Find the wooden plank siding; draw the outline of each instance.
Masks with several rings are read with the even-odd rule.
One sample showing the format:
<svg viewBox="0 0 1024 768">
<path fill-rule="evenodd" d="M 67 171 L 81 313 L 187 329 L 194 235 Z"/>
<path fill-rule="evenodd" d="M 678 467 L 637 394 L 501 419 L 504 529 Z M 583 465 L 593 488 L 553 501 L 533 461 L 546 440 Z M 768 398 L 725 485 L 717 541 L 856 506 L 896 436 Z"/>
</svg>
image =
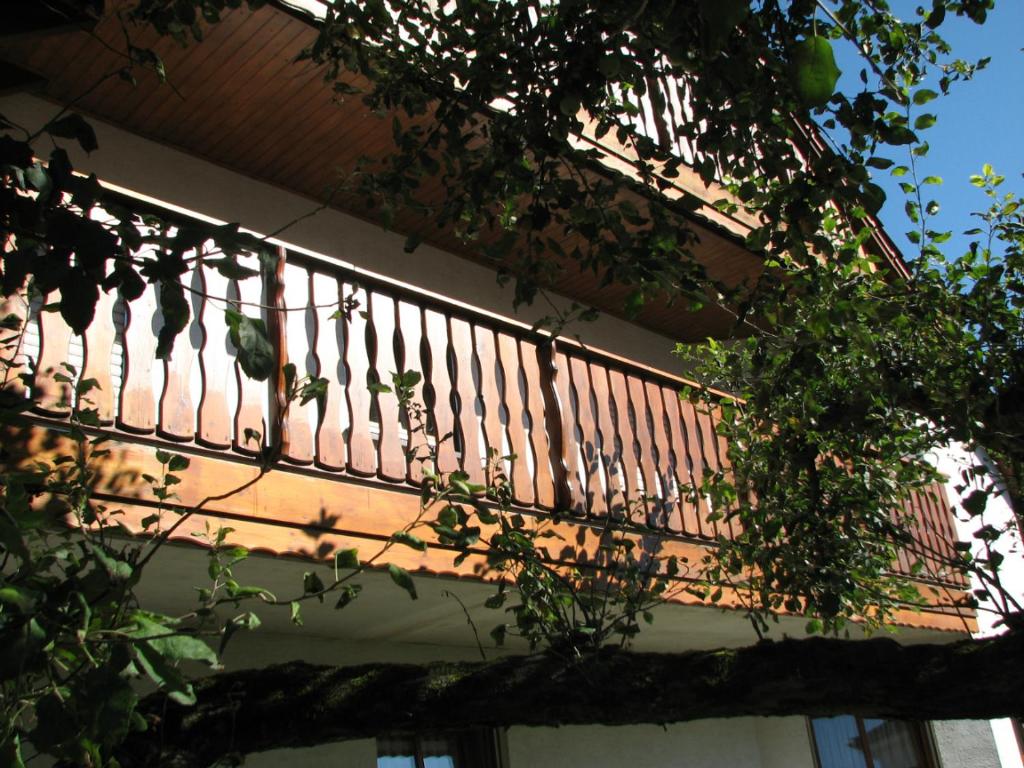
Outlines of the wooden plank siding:
<svg viewBox="0 0 1024 768">
<path fill-rule="evenodd" d="M 426 446 L 434 446 L 439 472 L 465 471 L 473 482 L 485 482 L 492 467 L 502 466 L 512 482 L 514 503 L 528 514 L 567 513 L 567 519 L 595 531 L 607 515 L 629 516 L 639 536 L 655 531 L 666 546 L 705 547 L 739 532 L 735 521 L 710 521 L 708 501 L 698 493 L 706 471 L 729 471 L 726 442 L 716 428 L 721 410 L 707 412 L 678 397 L 677 391 L 688 382 L 420 291 L 281 246 L 274 274 L 229 281 L 197 257 L 190 275 L 192 320 L 176 341 L 169 361 L 154 364 L 154 331 L 160 320 L 153 288 L 128 306 L 127 320 L 119 325 L 112 296 L 106 298 L 85 338 L 86 372 L 100 368 L 99 354 L 122 375 L 103 398 L 101 431 L 128 445 L 164 446 L 202 458 L 205 474 L 189 472 L 189 483 L 213 482 L 207 493 L 219 491 L 218 461 L 229 475 L 255 471 L 252 455 L 261 446 L 281 446 L 281 460 L 265 483 L 268 494 L 281 495 L 280 488 L 317 482 L 318 495 L 368 494 L 374 489 L 400 495 L 405 515 L 417 497 Z M 243 377 L 223 317 L 227 305 L 267 321 L 281 367 L 292 362 L 300 373 L 327 377 L 327 397 L 284 409 L 281 376 L 269 387 Z M 905 507 L 922 545 L 901 553 L 893 569 L 908 574 L 921 559 L 927 579 L 958 591 L 966 582 L 943 571 L 938 560 L 953 553 L 953 517 L 941 485 L 916 492 Z M 54 381 L 52 374 L 68 356 L 72 334 L 56 313 L 35 313 L 39 343 L 25 354 L 37 360 L 38 423 L 57 426 L 67 414 L 71 385 Z M 424 408 L 423 430 L 417 432 L 393 394 L 372 387 L 404 369 L 423 373 L 414 395 Z M 385 537 L 404 524 L 392 515 L 377 520 L 345 518 L 345 530 L 356 536 Z M 302 522 L 271 505 L 256 516 L 282 530 Z M 293 552 L 287 536 L 275 551 Z M 137 500 L 137 490 L 123 491 L 123 500 Z M 223 513 L 254 515 L 233 508 Z M 255 256 L 242 259 L 255 267 Z"/>
</svg>

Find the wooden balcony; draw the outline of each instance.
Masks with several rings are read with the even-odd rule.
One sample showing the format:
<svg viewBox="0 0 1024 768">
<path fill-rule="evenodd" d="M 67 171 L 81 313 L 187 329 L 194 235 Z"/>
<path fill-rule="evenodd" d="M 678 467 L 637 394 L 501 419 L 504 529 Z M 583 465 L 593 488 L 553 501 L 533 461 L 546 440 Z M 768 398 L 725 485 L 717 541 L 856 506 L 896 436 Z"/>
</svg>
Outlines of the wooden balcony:
<svg viewBox="0 0 1024 768">
<path fill-rule="evenodd" d="M 57 314 L 10 301 L 7 308 L 28 318 L 23 363 L 34 372 L 35 427 L 25 439 L 27 456 L 47 450 L 69 413 L 75 390 L 61 364 L 70 362 L 79 379 L 95 379 L 100 387 L 87 394 L 113 447 L 97 475 L 98 498 L 124 506 L 129 529 L 160 505 L 142 475 L 159 475 L 156 447 L 191 456 L 193 465 L 177 490 L 179 504 L 194 505 L 257 476 L 257 456 L 271 445 L 281 448 L 273 473 L 242 493 L 203 507 L 203 515 L 229 522 L 245 545 L 276 553 L 318 558 L 339 546 L 385 539 L 416 515 L 424 464 L 416 458 L 418 440 L 433 444 L 439 472 L 465 471 L 472 483 L 485 483 L 488 463 L 496 458 L 513 483 L 515 505 L 528 514 L 562 513 L 569 546 L 558 556 L 568 562 L 582 555 L 607 515 L 628 515 L 641 536 L 657 532 L 665 547 L 694 561 L 721 536 L 735 536 L 735 523 L 710 520 L 708 503 L 696 493 L 706 472 L 728 471 L 727 447 L 716 429 L 720 412 L 704 410 L 677 396 L 684 380 L 419 290 L 298 249 L 281 246 L 275 272 L 231 280 L 194 257 L 182 281 L 190 289 L 191 319 L 166 362 L 154 359 L 161 318 L 153 286 L 129 306 L 112 293 L 102 294 L 96 317 L 83 338 L 75 337 Z M 325 399 L 284 409 L 280 382 L 260 383 L 243 376 L 224 316 L 228 305 L 268 325 L 278 361 L 329 381 Z M 909 502 L 923 547 L 902 553 L 894 568 L 909 575 L 920 558 L 926 574 L 942 574 L 935 553 L 951 554 L 955 539 L 951 510 L 940 485 Z M 394 393 L 376 391 L 373 385 L 407 369 L 422 372 L 415 398 L 425 406 L 429 434 L 412 433 Z M 462 568 L 451 567 L 451 553 L 433 547 L 427 554 L 405 553 L 407 567 L 477 576 L 483 553 Z M 937 586 L 957 592 L 966 586 L 959 578 L 933 578 Z M 955 626 L 956 618 L 938 609 L 928 626 Z M 201 531 L 205 523 L 199 519 L 182 529 L 183 538 Z M 161 214 L 186 226 L 188 217 L 162 210 Z"/>
</svg>

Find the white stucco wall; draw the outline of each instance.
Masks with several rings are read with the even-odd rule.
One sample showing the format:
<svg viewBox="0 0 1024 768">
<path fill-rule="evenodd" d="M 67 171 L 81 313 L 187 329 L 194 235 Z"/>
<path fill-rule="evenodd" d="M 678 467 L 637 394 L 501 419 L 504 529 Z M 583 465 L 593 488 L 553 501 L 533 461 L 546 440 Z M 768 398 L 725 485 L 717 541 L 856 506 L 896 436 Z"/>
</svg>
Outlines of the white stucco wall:
<svg viewBox="0 0 1024 768">
<path fill-rule="evenodd" d="M 665 726 L 634 726 L 609 728 L 596 726 L 553 728 L 510 728 L 508 734 L 509 768 L 592 768 L 596 766 L 620 766 L 708 768 L 810 768 L 814 766 L 805 719 L 798 717 L 785 718 L 742 718 L 709 720 Z"/>
<path fill-rule="evenodd" d="M 511 728 L 508 734 L 509 768 L 590 768 L 594 766 L 685 766 L 689 768 L 717 768 L 722 765 L 737 768 L 758 768 L 761 764 L 755 724 L 749 719 L 703 721 L 666 726 L 635 726 L 610 728 L 595 726 L 555 728 Z"/>
<path fill-rule="evenodd" d="M 989 721 L 979 720 L 962 720 L 960 721 L 940 721 L 932 723 L 933 738 L 939 756 L 940 768 L 1000 768 L 1000 756 L 997 751 Z"/>
<path fill-rule="evenodd" d="M 815 768 L 810 739 L 808 721 L 802 717 L 781 717 L 779 718 L 760 718 L 752 719 L 755 725 L 760 752 L 761 765 L 765 768 Z"/>
</svg>

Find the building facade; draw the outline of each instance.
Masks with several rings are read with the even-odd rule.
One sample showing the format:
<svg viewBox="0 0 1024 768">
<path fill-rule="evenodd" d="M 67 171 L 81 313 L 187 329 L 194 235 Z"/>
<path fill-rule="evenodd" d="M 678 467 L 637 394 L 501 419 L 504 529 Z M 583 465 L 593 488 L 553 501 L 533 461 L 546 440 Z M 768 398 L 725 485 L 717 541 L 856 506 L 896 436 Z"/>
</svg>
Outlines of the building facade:
<svg viewBox="0 0 1024 768">
<path fill-rule="evenodd" d="M 105 21 L 92 30 L 42 30 L 1 41 L 0 56 L 37 77 L 0 100 L 0 112 L 22 125 L 43 125 L 71 98 L 94 121 L 100 150 L 74 158 L 77 169 L 94 174 L 125 200 L 179 220 L 234 222 L 260 235 L 280 231 L 275 273 L 230 280 L 211 268 L 193 268 L 186 276 L 192 317 L 167 363 L 154 359 L 160 308 L 153 288 L 127 307 L 112 294 L 104 295 L 85 338 L 75 337 L 56 315 L 21 306 L 30 328 L 26 353 L 36 367 L 37 432 L 30 440 L 60 429 L 72 393 L 55 375 L 64 360 L 101 384 L 93 396 L 113 448 L 97 484 L 98 497 L 124 508 L 126 526 L 135 528 L 160 505 L 141 476 L 159 472 L 158 448 L 188 456 L 192 465 L 176 492 L 184 506 L 245 482 L 258 472 L 254 455 L 278 438 L 283 452 L 273 472 L 245 492 L 207 506 L 180 531 L 141 588 L 149 606 L 171 612 L 180 609 L 206 560 L 195 543 L 208 522 L 233 528 L 232 540 L 252 550 L 249 581 L 287 595 L 305 570 L 343 548 L 371 549 L 417 514 L 422 468 L 406 454 L 412 434 L 393 397 L 372 387 L 401 369 L 423 372 L 416 394 L 427 406 L 439 471 L 464 470 L 473 482 L 483 481 L 489 454 L 516 456 L 504 463 L 523 514 L 543 516 L 558 508 L 572 512 L 562 523 L 569 562 L 595 546 L 593 521 L 634 503 L 661 529 L 665 550 L 696 560 L 727 524 L 708 521 L 706 503 L 689 501 L 686 489 L 727 461 L 714 419 L 675 396 L 686 381 L 670 352 L 677 340 L 704 338 L 723 322 L 710 310 L 689 318 L 681 308 L 650 307 L 634 322 L 617 313 L 621 296 L 580 274 L 561 277 L 555 303 L 583 301 L 606 311 L 554 342 L 531 327 L 547 310 L 530 306 L 512 317 L 510 291 L 448 231 L 427 237 L 412 256 L 403 247 L 407 234 L 421 234 L 422 222 L 400 214 L 389 232 L 346 197 L 309 217 L 340 168 L 359 155 L 387 152 L 389 122 L 351 104 L 337 108 L 314 66 L 291 64 L 311 35 L 310 22 L 273 3 L 253 14 L 235 12 L 189 49 L 158 42 L 178 95 L 113 79 L 87 87 L 117 64 L 102 44 L 119 32 Z M 497 733 L 387 735 L 371 740 L 251 756 L 249 764 L 273 765 L 285 760 L 313 766 L 614 766 L 933 766 L 1013 766 L 985 722 L 909 724 L 848 718 L 814 721 L 794 718 L 712 720 L 662 727 L 513 728 Z M 234 639 L 224 659 L 230 669 L 293 659 L 335 664 L 477 658 L 479 650 L 467 618 L 485 630 L 502 618 L 483 605 L 493 588 L 480 578 L 481 553 L 454 565 L 452 549 L 433 545 L 423 552 L 398 547 L 388 557 L 415 574 L 420 599 L 412 603 L 381 574 L 367 574 L 363 597 L 344 611 L 308 610 L 301 630 L 283 613 L 267 616 L 260 631 Z M 324 402 L 292 405 L 281 419 L 279 390 L 242 377 L 224 318 L 228 304 L 259 316 L 270 326 L 278 358 L 330 380 Z M 739 613 L 719 610 L 682 595 L 637 639 L 637 649 L 658 651 L 747 645 L 755 639 Z M 697 211 L 701 259 L 722 275 L 743 275 L 757 260 L 735 243 L 748 223 L 715 211 L 710 204 Z M 907 643 L 959 639 L 977 627 L 938 600 L 930 609 L 896 616 Z M 941 492 L 914 500 L 920 527 L 940 550 L 955 541 L 953 513 Z M 683 174 L 676 191 L 717 197 Z M 619 148 L 607 146 L 608 163 L 626 163 Z M 795 617 L 781 626 L 795 636 L 804 630 Z M 969 586 L 953 579 L 942 587 L 954 594 Z M 347 318 L 333 317 L 348 302 Z"/>
</svg>

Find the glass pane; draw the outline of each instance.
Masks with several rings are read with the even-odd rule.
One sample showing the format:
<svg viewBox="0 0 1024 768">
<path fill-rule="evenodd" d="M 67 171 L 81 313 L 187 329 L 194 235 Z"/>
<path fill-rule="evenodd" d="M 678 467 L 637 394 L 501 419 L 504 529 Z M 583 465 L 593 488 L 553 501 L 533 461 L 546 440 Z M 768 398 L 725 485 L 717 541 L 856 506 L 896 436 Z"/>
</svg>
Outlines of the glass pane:
<svg viewBox="0 0 1024 768">
<path fill-rule="evenodd" d="M 841 716 L 832 718 L 817 718 L 812 721 L 812 725 L 821 768 L 867 768 L 867 760 L 861 748 L 856 719 L 852 716 Z"/>
<path fill-rule="evenodd" d="M 421 745 L 424 762 L 424 768 L 456 768 L 457 764 L 455 756 L 457 752 L 456 739 L 438 735 L 429 735 L 422 737 Z"/>
<path fill-rule="evenodd" d="M 420 745 L 423 752 L 423 768 L 456 768 L 455 758 L 458 747 L 453 738 L 431 734 L 422 738 Z"/>
<path fill-rule="evenodd" d="M 873 768 L 926 768 L 919 747 L 915 724 L 893 720 L 865 719 L 864 724 L 868 745 L 873 761 Z"/>
<path fill-rule="evenodd" d="M 377 749 L 378 753 L 377 768 L 417 768 L 415 753 L 415 739 L 407 737 L 380 737 L 377 741 Z"/>
</svg>

